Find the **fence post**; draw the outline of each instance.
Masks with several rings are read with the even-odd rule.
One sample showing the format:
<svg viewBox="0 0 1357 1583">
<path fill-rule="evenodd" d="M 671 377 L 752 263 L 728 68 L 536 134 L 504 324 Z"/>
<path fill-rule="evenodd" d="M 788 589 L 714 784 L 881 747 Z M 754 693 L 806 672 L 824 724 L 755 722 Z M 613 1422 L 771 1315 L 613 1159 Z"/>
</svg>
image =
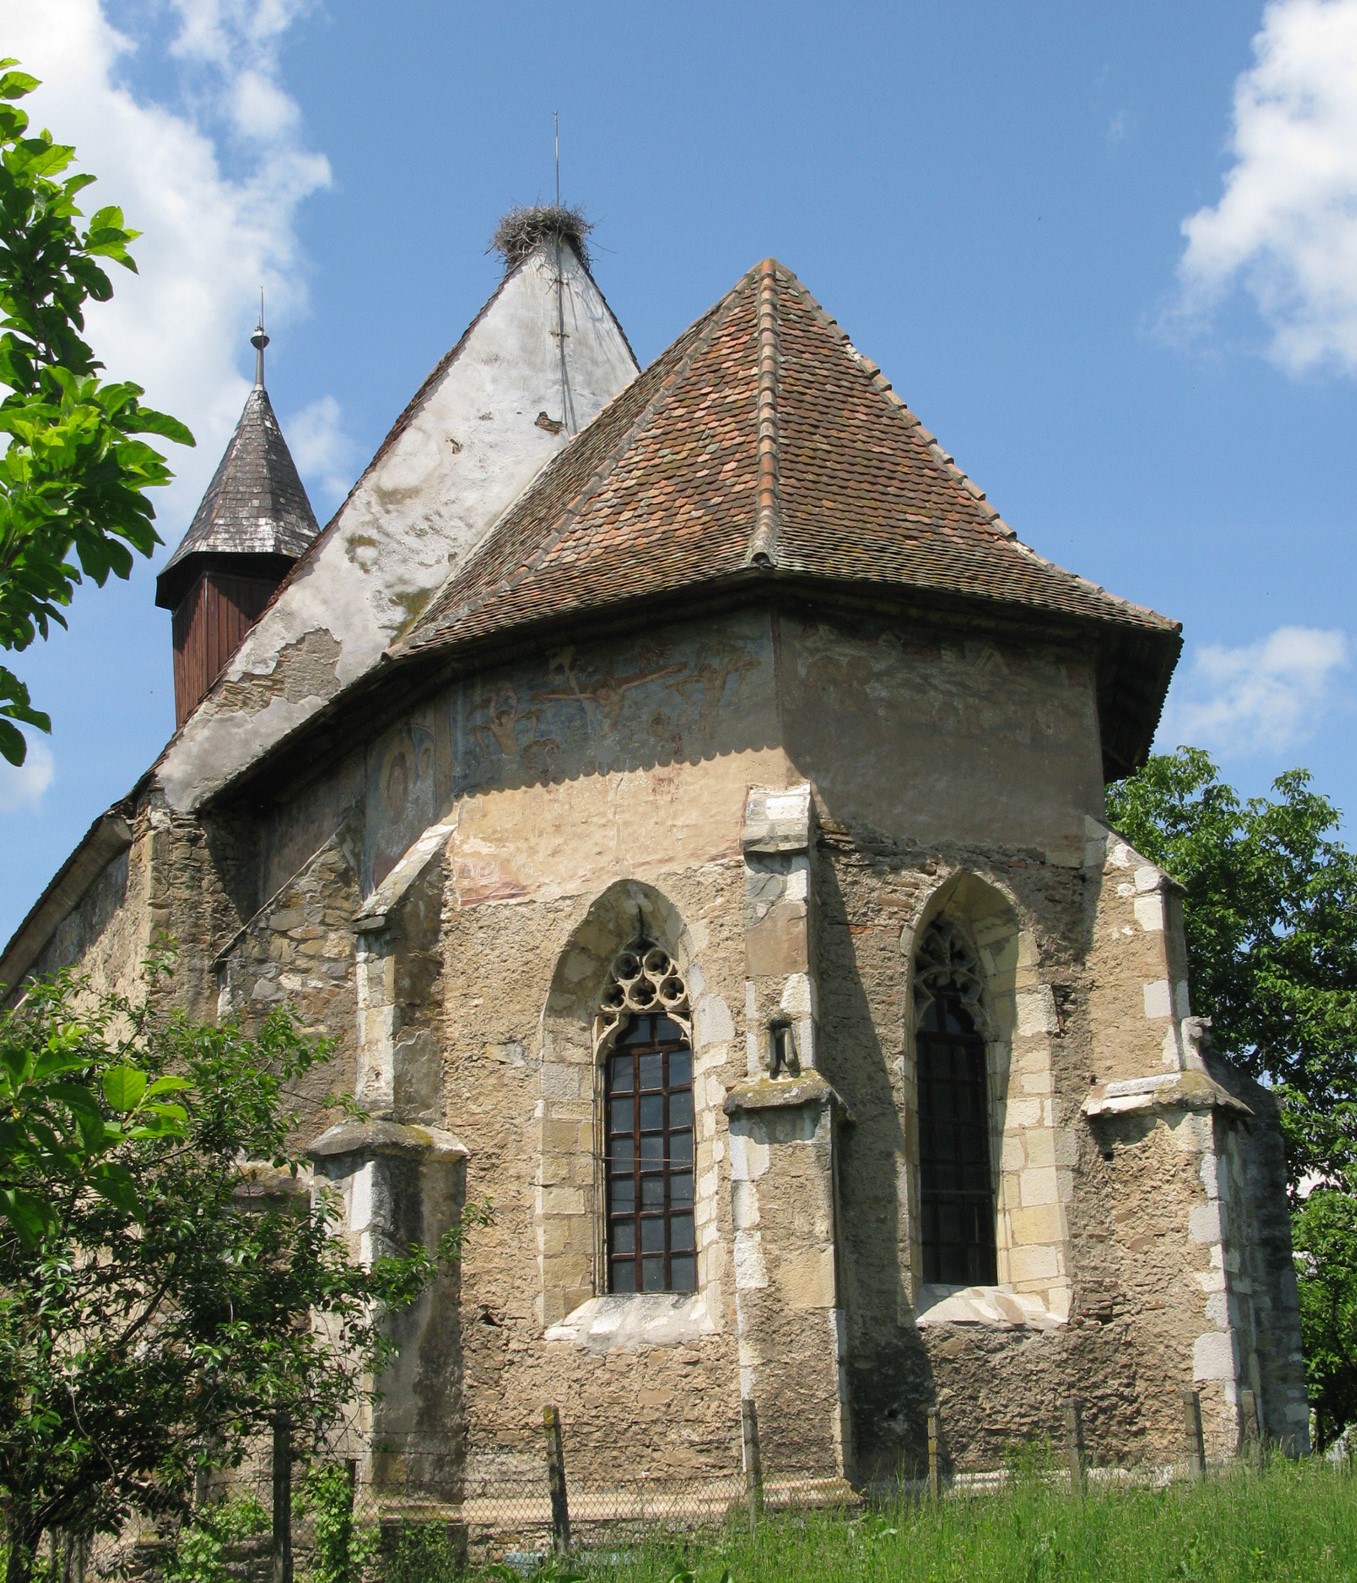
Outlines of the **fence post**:
<svg viewBox="0 0 1357 1583">
<path fill-rule="evenodd" d="M 1192 1388 L 1182 1388 L 1180 1392 L 1186 1444 L 1188 1476 L 1191 1480 L 1199 1481 L 1204 1478 L 1206 1465 L 1201 1414 L 1200 1393 Z"/>
<path fill-rule="evenodd" d="M 1086 1463 L 1081 1404 L 1076 1398 L 1066 1398 L 1064 1415 L 1071 1493 L 1083 1495 L 1086 1483 Z"/>
<path fill-rule="evenodd" d="M 743 1458 L 751 1520 L 755 1520 L 763 1514 L 763 1486 L 757 1417 L 755 1401 L 744 1397 L 741 1401 L 741 1417 Z"/>
<path fill-rule="evenodd" d="M 570 1548 L 570 1529 L 563 1443 L 559 1410 L 554 1406 L 547 1406 L 542 1410 L 547 1444 L 548 1479 L 550 1495 L 553 1544 L 559 1552 Z"/>
<path fill-rule="evenodd" d="M 353 1568 L 354 1544 L 354 1522 L 358 1463 L 354 1458 L 345 1460 L 345 1504 L 342 1535 L 342 1583 L 359 1583 Z"/>
<path fill-rule="evenodd" d="M 291 1515 L 292 1455 L 289 1419 L 281 1414 L 274 1418 L 272 1445 L 272 1583 L 293 1583 L 293 1569 Z"/>
<path fill-rule="evenodd" d="M 940 1496 L 941 1490 L 939 1452 L 939 1412 L 934 1406 L 927 1411 L 927 1444 L 928 1490 L 931 1498 L 936 1499 Z"/>
</svg>

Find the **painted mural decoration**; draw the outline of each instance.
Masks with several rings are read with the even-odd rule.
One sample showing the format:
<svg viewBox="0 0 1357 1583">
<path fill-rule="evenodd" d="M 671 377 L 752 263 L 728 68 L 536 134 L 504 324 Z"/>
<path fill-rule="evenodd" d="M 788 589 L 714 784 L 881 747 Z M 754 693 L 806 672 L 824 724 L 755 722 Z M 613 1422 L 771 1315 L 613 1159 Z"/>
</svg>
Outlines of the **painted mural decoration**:
<svg viewBox="0 0 1357 1583">
<path fill-rule="evenodd" d="M 603 657 L 571 645 L 548 653 L 543 669 L 481 687 L 473 680 L 455 696 L 452 706 L 452 798 L 499 786 L 617 770 L 631 766 L 669 762 L 714 751 L 723 730 L 734 728 L 744 706 L 749 677 L 772 659 L 766 642 L 752 632 L 746 641 L 713 635 L 665 645 L 641 643 Z"/>
<path fill-rule="evenodd" d="M 415 717 L 379 740 L 369 758 L 365 830 L 363 883 L 365 892 L 378 885 L 416 838 L 433 822 L 435 813 L 435 737 L 430 719 Z"/>
<path fill-rule="evenodd" d="M 1070 678 L 1055 655 L 1038 650 L 1016 653 L 984 640 L 904 636 L 885 628 L 863 627 L 855 639 L 848 639 L 834 627 L 810 623 L 804 628 L 796 649 L 798 675 L 805 690 L 824 702 L 830 714 L 859 711 L 865 698 L 882 721 L 893 727 L 926 726 L 958 736 L 1046 747 L 1069 735 L 1071 728 L 1068 705 Z M 1000 676 L 1015 706 L 999 715 L 975 711 L 976 678 Z"/>
</svg>

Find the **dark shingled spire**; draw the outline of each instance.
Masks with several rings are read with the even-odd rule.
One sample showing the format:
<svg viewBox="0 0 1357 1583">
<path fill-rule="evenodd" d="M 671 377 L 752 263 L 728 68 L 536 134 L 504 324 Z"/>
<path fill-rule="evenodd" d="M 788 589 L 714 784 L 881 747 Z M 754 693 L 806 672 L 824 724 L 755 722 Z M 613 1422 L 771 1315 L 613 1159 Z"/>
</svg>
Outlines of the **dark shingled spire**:
<svg viewBox="0 0 1357 1583">
<path fill-rule="evenodd" d="M 258 619 L 285 575 L 317 537 L 318 525 L 264 386 L 264 350 L 269 340 L 263 329 L 262 319 L 250 340 L 256 351 L 256 381 L 233 436 L 185 536 L 157 578 L 156 604 L 173 612 L 174 670 L 176 721 L 182 725 L 220 675 L 233 653 Z"/>
<path fill-rule="evenodd" d="M 172 609 L 205 563 L 203 557 L 267 556 L 285 558 L 289 565 L 302 555 L 318 532 L 318 524 L 262 382 L 252 389 L 234 434 L 186 534 L 157 579 L 156 605 Z"/>
</svg>

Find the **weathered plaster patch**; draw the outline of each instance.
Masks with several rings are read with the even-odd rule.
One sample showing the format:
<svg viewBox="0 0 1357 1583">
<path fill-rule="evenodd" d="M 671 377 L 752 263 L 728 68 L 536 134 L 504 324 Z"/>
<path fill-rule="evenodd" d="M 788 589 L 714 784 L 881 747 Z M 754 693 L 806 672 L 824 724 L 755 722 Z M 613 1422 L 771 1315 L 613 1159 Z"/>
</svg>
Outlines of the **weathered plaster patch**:
<svg viewBox="0 0 1357 1583">
<path fill-rule="evenodd" d="M 588 1353 L 633 1352 L 684 1344 L 716 1333 L 717 1328 L 701 1295 L 651 1294 L 612 1294 L 591 1298 L 544 1332 L 547 1343 L 566 1343 L 584 1348 Z"/>
</svg>

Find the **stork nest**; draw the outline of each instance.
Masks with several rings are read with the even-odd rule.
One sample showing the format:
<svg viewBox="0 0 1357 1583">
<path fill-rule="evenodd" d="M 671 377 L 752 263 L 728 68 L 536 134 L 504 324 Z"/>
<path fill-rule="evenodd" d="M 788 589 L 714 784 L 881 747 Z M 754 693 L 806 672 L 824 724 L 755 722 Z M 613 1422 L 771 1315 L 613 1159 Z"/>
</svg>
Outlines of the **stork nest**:
<svg viewBox="0 0 1357 1583">
<path fill-rule="evenodd" d="M 506 269 L 512 269 L 544 241 L 568 242 L 587 266 L 590 261 L 584 238 L 593 227 L 578 207 L 539 204 L 513 207 L 499 222 L 490 240 L 490 246 L 504 258 Z"/>
</svg>

